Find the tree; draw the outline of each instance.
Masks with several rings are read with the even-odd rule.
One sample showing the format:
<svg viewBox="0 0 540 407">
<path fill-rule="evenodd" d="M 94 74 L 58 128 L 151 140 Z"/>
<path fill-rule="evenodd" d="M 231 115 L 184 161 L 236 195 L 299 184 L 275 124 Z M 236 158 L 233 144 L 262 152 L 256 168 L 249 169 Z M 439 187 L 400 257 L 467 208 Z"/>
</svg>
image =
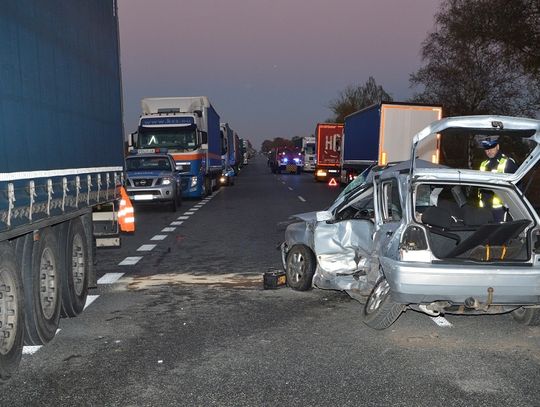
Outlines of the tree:
<svg viewBox="0 0 540 407">
<path fill-rule="evenodd" d="M 506 16 L 515 0 L 444 0 L 440 12 L 435 16 L 436 28 L 423 43 L 421 53 L 424 65 L 410 77 L 412 87 L 423 86 L 423 91 L 415 95 L 412 101 L 443 105 L 446 116 L 470 114 L 491 114 L 524 115 L 533 116 L 540 107 L 540 79 L 533 69 L 523 62 L 525 57 L 513 57 L 509 50 L 511 41 L 504 42 L 470 27 L 486 26 L 493 30 L 494 13 L 499 17 Z M 497 9 L 492 2 L 498 2 L 507 9 Z M 517 0 L 516 3 L 525 2 L 530 0 Z M 525 54 L 529 49 L 522 45 Z M 530 50 L 539 45 L 532 44 Z M 488 7 L 491 11 L 485 14 Z"/>
<path fill-rule="evenodd" d="M 261 152 L 265 153 L 271 151 L 273 148 L 278 147 L 289 147 L 293 146 L 293 144 L 291 140 L 285 139 L 281 137 L 277 137 L 272 140 L 264 140 L 261 147 Z"/>
<path fill-rule="evenodd" d="M 366 83 L 364 85 L 354 86 L 350 85 L 340 92 L 338 98 L 329 102 L 329 107 L 336 116 L 332 119 L 336 123 L 343 123 L 345 117 L 350 114 L 369 106 L 384 101 L 393 101 L 391 95 L 386 92 L 383 87 L 377 84 L 374 78 L 370 76 Z"/>
</svg>

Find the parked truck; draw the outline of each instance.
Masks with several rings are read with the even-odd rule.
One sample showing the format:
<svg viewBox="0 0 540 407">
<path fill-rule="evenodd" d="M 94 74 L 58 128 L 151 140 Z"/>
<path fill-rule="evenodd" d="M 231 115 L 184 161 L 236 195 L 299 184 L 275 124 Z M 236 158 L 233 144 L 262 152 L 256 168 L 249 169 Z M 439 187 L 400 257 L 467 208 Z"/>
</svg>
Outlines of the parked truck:
<svg viewBox="0 0 540 407">
<path fill-rule="evenodd" d="M 221 123 L 220 127 L 222 136 L 223 144 L 223 153 L 222 157 L 224 164 L 224 168 L 234 167 L 236 163 L 235 150 L 235 143 L 234 132 L 228 123 Z"/>
<path fill-rule="evenodd" d="M 89 1 L 84 2 L 28 0 L 24 2 L 5 2 L 0 9 L 0 59 L 1 63 L 0 98 L 0 221 L 0 381 L 8 379 L 17 367 L 21 357 L 23 344 L 40 345 L 47 343 L 55 336 L 61 315 L 71 317 L 78 315 L 85 306 L 88 289 L 96 286 L 94 263 L 95 233 L 108 235 L 101 244 L 119 244 L 117 218 L 133 227 L 134 216 L 122 190 L 124 163 L 117 9 L 115 0 Z"/>
<path fill-rule="evenodd" d="M 315 171 L 315 181 L 325 181 L 331 178 L 339 178 L 340 168 L 340 158 L 341 140 L 343 132 L 343 124 L 323 123 L 318 123 L 316 129 L 315 134 L 317 149 Z"/>
<path fill-rule="evenodd" d="M 220 131 L 220 118 L 207 97 L 202 96 L 196 97 L 170 97 L 144 98 L 141 102 L 142 111 L 137 132 L 131 134 L 130 141 L 130 147 L 144 152 L 159 151 L 164 148 L 174 157 L 177 169 L 182 173 L 182 196 L 198 198 L 211 194 L 213 189 L 217 186 L 222 172 L 222 143 Z"/>
<path fill-rule="evenodd" d="M 302 138 L 302 147 L 304 166 L 303 170 L 307 172 L 312 172 L 315 170 L 316 160 L 316 140 L 314 136 L 306 136 Z"/>
<path fill-rule="evenodd" d="M 343 139 L 341 144 L 340 165 L 340 180 L 342 184 L 347 184 L 368 167 L 374 164 L 383 165 L 388 163 L 406 160 L 410 158 L 410 147 L 413 136 L 432 122 L 442 117 L 442 107 L 438 106 L 392 102 L 382 102 L 353 113 L 345 118 Z M 423 150 L 419 152 L 423 159 L 439 163 L 439 147 L 435 144 L 423 146 Z"/>
</svg>

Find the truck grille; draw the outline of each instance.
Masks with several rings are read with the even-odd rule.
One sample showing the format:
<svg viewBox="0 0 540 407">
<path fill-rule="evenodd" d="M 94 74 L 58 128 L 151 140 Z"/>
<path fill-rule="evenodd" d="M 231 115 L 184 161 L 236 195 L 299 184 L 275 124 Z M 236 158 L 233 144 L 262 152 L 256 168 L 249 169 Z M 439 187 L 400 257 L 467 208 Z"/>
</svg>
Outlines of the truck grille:
<svg viewBox="0 0 540 407">
<path fill-rule="evenodd" d="M 132 181 L 135 187 L 149 187 L 153 185 L 153 183 L 154 179 L 150 178 L 151 179 L 133 179 Z"/>
</svg>

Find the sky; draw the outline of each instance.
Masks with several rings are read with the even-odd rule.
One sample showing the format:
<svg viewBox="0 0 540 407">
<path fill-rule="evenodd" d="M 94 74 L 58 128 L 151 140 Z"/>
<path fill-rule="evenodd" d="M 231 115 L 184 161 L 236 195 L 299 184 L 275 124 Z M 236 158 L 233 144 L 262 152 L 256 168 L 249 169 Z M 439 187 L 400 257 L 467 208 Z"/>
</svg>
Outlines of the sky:
<svg viewBox="0 0 540 407">
<path fill-rule="evenodd" d="M 136 130 L 140 113 L 140 100 L 145 97 L 182 96 L 208 96 L 223 122 L 228 122 L 241 138 L 248 139 L 257 150 L 264 140 L 278 137 L 289 138 L 313 134 L 317 123 L 333 117 L 328 105 L 347 85 L 362 85 L 372 76 L 397 101 L 407 100 L 415 91 L 409 87 L 409 75 L 421 67 L 420 52 L 421 44 L 434 27 L 434 17 L 441 0 L 199 0 L 190 2 L 178 0 L 118 0 L 125 131 L 129 133 Z"/>
</svg>

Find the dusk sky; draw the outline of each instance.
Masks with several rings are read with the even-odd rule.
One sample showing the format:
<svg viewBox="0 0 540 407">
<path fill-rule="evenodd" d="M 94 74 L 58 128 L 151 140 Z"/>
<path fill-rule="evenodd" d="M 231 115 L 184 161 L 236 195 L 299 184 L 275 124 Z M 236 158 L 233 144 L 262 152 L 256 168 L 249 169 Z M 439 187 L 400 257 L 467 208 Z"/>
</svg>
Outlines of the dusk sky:
<svg viewBox="0 0 540 407">
<path fill-rule="evenodd" d="M 409 75 L 420 67 L 420 45 L 433 28 L 433 17 L 440 4 L 439 0 L 201 0 L 189 2 L 177 0 L 118 0 L 124 100 L 124 120 L 126 133 L 135 131 L 140 111 L 140 99 L 144 97 L 177 96 L 208 96 L 224 123 L 228 122 L 241 138 L 247 138 L 257 150 L 264 139 L 311 135 L 317 124 L 333 116 L 327 105 L 348 85 L 364 84 L 370 75 L 398 101 L 406 100 L 414 92 L 409 87 Z"/>
</svg>

